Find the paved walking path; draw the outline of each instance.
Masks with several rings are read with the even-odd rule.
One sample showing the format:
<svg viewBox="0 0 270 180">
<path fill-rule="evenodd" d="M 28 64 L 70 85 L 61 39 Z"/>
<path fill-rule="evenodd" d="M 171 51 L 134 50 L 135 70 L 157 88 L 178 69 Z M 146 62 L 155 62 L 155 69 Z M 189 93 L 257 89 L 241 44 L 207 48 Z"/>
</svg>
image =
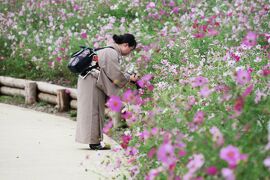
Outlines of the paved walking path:
<svg viewBox="0 0 270 180">
<path fill-rule="evenodd" d="M 119 179 L 124 179 L 123 176 L 128 172 L 123 168 L 116 168 L 123 159 L 121 155 L 122 151 L 118 152 L 112 151 L 89 151 L 87 145 L 75 143 L 74 139 L 76 122 L 66 118 L 19 107 L 0 103 L 0 179 L 7 180 L 63 180 L 72 180 Z M 113 140 L 105 136 L 105 142 L 112 144 L 113 149 L 119 147 Z"/>
</svg>

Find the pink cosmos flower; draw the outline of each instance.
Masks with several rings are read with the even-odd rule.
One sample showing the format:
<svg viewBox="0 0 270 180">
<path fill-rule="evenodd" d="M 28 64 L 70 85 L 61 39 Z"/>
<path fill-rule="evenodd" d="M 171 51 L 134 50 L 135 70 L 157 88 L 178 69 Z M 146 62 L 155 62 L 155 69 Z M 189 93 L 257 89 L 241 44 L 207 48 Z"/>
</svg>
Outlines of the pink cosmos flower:
<svg viewBox="0 0 270 180">
<path fill-rule="evenodd" d="M 87 34 L 88 33 L 84 32 L 82 33 L 81 34 L 81 38 L 83 39 L 87 39 Z"/>
<path fill-rule="evenodd" d="M 190 180 L 194 178 L 193 176 L 195 175 L 191 172 L 189 171 L 183 176 L 183 180 Z"/>
<path fill-rule="evenodd" d="M 209 25 L 200 25 L 202 26 L 198 26 L 198 28 L 200 31 L 207 32 L 208 26 Z"/>
<path fill-rule="evenodd" d="M 268 64 L 262 68 L 262 75 L 266 77 L 266 76 L 270 75 L 270 64 Z"/>
<path fill-rule="evenodd" d="M 59 63 L 62 59 L 61 57 L 57 57 L 56 59 Z"/>
<path fill-rule="evenodd" d="M 251 32 L 248 32 L 246 36 L 244 38 L 242 42 L 242 44 L 247 46 L 248 47 L 252 47 L 256 46 L 257 42 L 257 34 L 253 32 L 249 31 Z"/>
<path fill-rule="evenodd" d="M 138 166 L 134 166 L 130 168 L 129 171 L 132 177 L 134 177 L 138 174 L 139 174 L 140 171 Z"/>
<path fill-rule="evenodd" d="M 65 93 L 70 94 L 71 94 L 71 90 L 69 89 L 65 89 Z"/>
<path fill-rule="evenodd" d="M 187 154 L 185 150 L 180 150 L 178 153 L 179 156 L 182 157 L 183 157 Z"/>
<path fill-rule="evenodd" d="M 151 129 L 151 134 L 154 136 L 158 134 L 159 129 L 156 127 L 155 127 Z"/>
<path fill-rule="evenodd" d="M 236 62 L 240 61 L 240 56 L 235 54 L 236 53 L 230 53 L 230 55 Z"/>
<path fill-rule="evenodd" d="M 212 92 L 212 90 L 207 87 L 209 86 L 205 86 L 201 88 L 200 93 L 200 94 L 203 98 L 207 98 Z"/>
<path fill-rule="evenodd" d="M 171 7 L 174 7 L 175 6 L 175 2 L 171 0 L 169 3 L 170 8 Z"/>
<path fill-rule="evenodd" d="M 204 118 L 204 112 L 202 111 L 198 111 L 195 115 L 193 121 L 194 124 L 201 124 L 203 122 Z"/>
<path fill-rule="evenodd" d="M 154 146 L 153 148 L 151 148 L 149 152 L 147 154 L 148 158 L 152 159 L 155 154 L 156 154 L 157 150 Z"/>
<path fill-rule="evenodd" d="M 193 106 L 196 102 L 196 100 L 194 96 L 188 96 L 188 104 L 189 106 Z"/>
<path fill-rule="evenodd" d="M 167 12 L 165 10 L 161 9 L 160 11 L 159 9 L 159 14 L 162 16 L 166 14 Z"/>
<path fill-rule="evenodd" d="M 241 96 L 237 98 L 234 105 L 234 111 L 237 113 L 235 114 L 240 114 L 242 112 L 244 105 L 244 98 Z"/>
<path fill-rule="evenodd" d="M 129 111 L 125 111 L 125 112 L 121 114 L 121 117 L 125 119 L 126 120 L 127 120 L 133 117 L 133 113 Z"/>
<path fill-rule="evenodd" d="M 267 76 L 270 75 L 270 69 L 264 69 L 262 70 L 263 72 L 262 71 L 263 76 Z"/>
<path fill-rule="evenodd" d="M 134 147 L 127 147 L 125 154 L 128 156 L 134 156 L 138 154 L 139 153 L 138 149 L 137 149 Z"/>
<path fill-rule="evenodd" d="M 54 68 L 55 64 L 55 62 L 53 61 L 49 62 L 48 63 L 49 67 Z"/>
<path fill-rule="evenodd" d="M 155 179 L 159 174 L 160 173 L 163 171 L 163 168 L 161 167 L 155 169 L 151 169 L 145 178 L 145 180 L 155 180 Z"/>
<path fill-rule="evenodd" d="M 144 141 L 148 139 L 151 135 L 149 131 L 145 130 L 143 132 L 139 133 L 140 140 Z"/>
<path fill-rule="evenodd" d="M 242 97 L 246 97 L 247 96 L 252 92 L 254 86 L 252 83 L 250 86 L 246 88 L 246 89 L 242 95 Z"/>
<path fill-rule="evenodd" d="M 121 140 L 121 144 L 122 148 L 126 149 L 128 146 L 129 142 L 132 138 L 132 136 L 130 135 L 124 135 L 126 134 L 122 135 Z"/>
<path fill-rule="evenodd" d="M 249 72 L 245 70 L 239 69 L 236 74 L 236 82 L 241 85 L 244 85 L 248 83 L 249 81 L 250 83 L 251 77 Z"/>
<path fill-rule="evenodd" d="M 237 147 L 235 147 L 231 145 L 230 144 L 229 146 L 222 148 L 220 152 L 220 158 L 226 161 L 230 165 L 228 166 L 234 167 L 238 164 L 241 159 L 241 155 Z"/>
<path fill-rule="evenodd" d="M 152 89 L 153 87 L 153 86 L 150 81 L 153 77 L 151 74 L 147 74 L 145 75 L 141 78 L 141 79 L 137 81 L 137 84 L 142 88 L 148 88 L 150 90 L 154 90 Z"/>
<path fill-rule="evenodd" d="M 223 176 L 225 180 L 235 180 L 235 176 L 233 170 L 232 170 L 228 168 L 223 168 L 221 172 L 222 172 L 222 176 Z"/>
<path fill-rule="evenodd" d="M 216 126 L 213 126 L 210 130 L 211 135 L 212 133 L 212 138 L 215 143 L 218 147 L 222 146 L 224 143 L 223 135 L 220 131 Z"/>
<path fill-rule="evenodd" d="M 267 96 L 264 92 L 259 89 L 257 90 L 256 91 L 256 95 L 255 100 L 254 100 L 257 105 L 263 98 Z"/>
<path fill-rule="evenodd" d="M 266 166 L 270 171 L 270 156 L 268 156 L 263 162 L 265 167 Z"/>
<path fill-rule="evenodd" d="M 201 154 L 195 154 L 190 158 L 192 159 L 188 162 L 187 166 L 188 170 L 188 173 L 186 174 L 192 175 L 198 170 L 202 167 L 205 161 L 204 156 Z"/>
<path fill-rule="evenodd" d="M 209 30 L 208 28 L 207 35 L 210 36 L 215 36 L 219 34 L 220 33 L 216 30 L 212 28 L 210 28 Z"/>
<path fill-rule="evenodd" d="M 73 6 L 74 11 L 76 11 L 80 10 L 80 6 L 76 4 Z"/>
<path fill-rule="evenodd" d="M 146 7 L 147 10 L 152 9 L 154 9 L 156 6 L 154 2 L 149 2 Z"/>
<path fill-rule="evenodd" d="M 122 102 L 120 98 L 121 97 L 115 96 L 111 96 L 107 103 L 108 106 L 111 110 L 116 112 L 120 112 L 122 106 Z"/>
<path fill-rule="evenodd" d="M 163 144 L 159 147 L 159 148 L 157 152 L 157 156 L 158 160 L 162 162 L 164 166 L 168 167 L 172 164 L 175 163 L 176 159 L 174 152 L 174 147 L 169 143 L 165 143 Z"/>
<path fill-rule="evenodd" d="M 197 33 L 192 35 L 194 36 L 192 37 L 199 39 L 204 38 L 205 37 L 205 33 Z"/>
<path fill-rule="evenodd" d="M 103 133 L 108 134 L 110 130 L 113 126 L 113 122 L 111 119 L 108 123 L 107 122 L 103 128 Z"/>
<path fill-rule="evenodd" d="M 124 91 L 123 97 L 123 101 L 129 103 L 134 104 L 136 101 L 136 92 L 131 90 L 132 89 L 128 89 L 125 93 Z"/>
<path fill-rule="evenodd" d="M 218 169 L 214 166 L 211 166 L 206 169 L 206 173 L 211 176 L 213 176 L 217 174 L 218 173 Z"/>
<path fill-rule="evenodd" d="M 174 7 L 172 11 L 170 11 L 174 14 L 178 14 L 180 10 L 180 8 L 178 7 Z"/>
<path fill-rule="evenodd" d="M 208 83 L 208 79 L 202 76 L 199 76 L 195 78 L 191 78 L 191 86 L 194 87 L 200 87 Z"/>
</svg>

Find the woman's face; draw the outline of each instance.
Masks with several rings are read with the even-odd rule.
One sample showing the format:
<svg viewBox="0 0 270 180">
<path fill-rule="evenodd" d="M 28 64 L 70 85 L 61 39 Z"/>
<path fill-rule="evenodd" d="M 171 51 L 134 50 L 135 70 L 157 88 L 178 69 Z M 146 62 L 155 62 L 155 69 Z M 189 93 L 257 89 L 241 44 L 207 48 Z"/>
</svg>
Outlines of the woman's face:
<svg viewBox="0 0 270 180">
<path fill-rule="evenodd" d="M 127 44 L 129 43 L 124 43 L 120 45 L 121 53 L 124 57 L 125 56 L 131 53 L 132 50 L 134 50 L 134 47 L 131 47 Z"/>
</svg>

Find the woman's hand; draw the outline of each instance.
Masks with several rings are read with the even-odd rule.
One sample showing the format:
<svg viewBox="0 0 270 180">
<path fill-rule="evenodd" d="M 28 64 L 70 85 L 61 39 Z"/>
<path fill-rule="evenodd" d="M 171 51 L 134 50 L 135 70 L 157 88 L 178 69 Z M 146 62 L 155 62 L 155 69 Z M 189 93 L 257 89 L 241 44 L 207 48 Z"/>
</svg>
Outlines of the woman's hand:
<svg viewBox="0 0 270 180">
<path fill-rule="evenodd" d="M 138 75 L 136 74 L 132 74 L 130 77 L 130 81 L 135 82 L 138 80 Z"/>
</svg>

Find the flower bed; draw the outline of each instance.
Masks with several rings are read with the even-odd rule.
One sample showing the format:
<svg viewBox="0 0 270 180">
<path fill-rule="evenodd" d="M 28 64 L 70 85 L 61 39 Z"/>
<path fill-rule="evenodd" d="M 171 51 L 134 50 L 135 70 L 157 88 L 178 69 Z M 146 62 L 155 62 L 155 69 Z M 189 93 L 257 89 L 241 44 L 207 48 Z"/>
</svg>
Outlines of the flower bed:
<svg viewBox="0 0 270 180">
<path fill-rule="evenodd" d="M 40 2 L 28 1 L 15 8 L 10 8 L 11 4 L 4 0 L 0 17 L 2 35 L 0 41 L 0 51 L 1 75 L 6 75 L 31 79 L 45 79 L 75 86 L 77 77 L 70 73 L 66 67 L 69 55 L 78 49 L 79 45 L 87 45 L 97 47 L 104 46 L 106 41 L 115 33 L 129 32 L 134 34 L 139 41 L 138 49 L 127 60 L 127 65 L 134 63 L 141 75 L 139 91 L 132 87 L 124 91 L 122 97 L 112 97 L 108 103 L 112 111 L 120 111 L 120 104 L 125 106 L 123 116 L 130 128 L 122 135 L 121 144 L 129 157 L 131 175 L 136 179 L 263 179 L 269 178 L 270 158 L 270 138 L 269 134 L 270 106 L 270 63 L 269 4 L 266 0 L 250 1 L 237 0 L 233 1 L 188 1 L 184 0 L 170 1 L 98 1 L 91 4 L 86 1 L 58 0 L 45 0 Z M 106 127 L 106 133 L 110 133 L 111 122 Z"/>
</svg>

